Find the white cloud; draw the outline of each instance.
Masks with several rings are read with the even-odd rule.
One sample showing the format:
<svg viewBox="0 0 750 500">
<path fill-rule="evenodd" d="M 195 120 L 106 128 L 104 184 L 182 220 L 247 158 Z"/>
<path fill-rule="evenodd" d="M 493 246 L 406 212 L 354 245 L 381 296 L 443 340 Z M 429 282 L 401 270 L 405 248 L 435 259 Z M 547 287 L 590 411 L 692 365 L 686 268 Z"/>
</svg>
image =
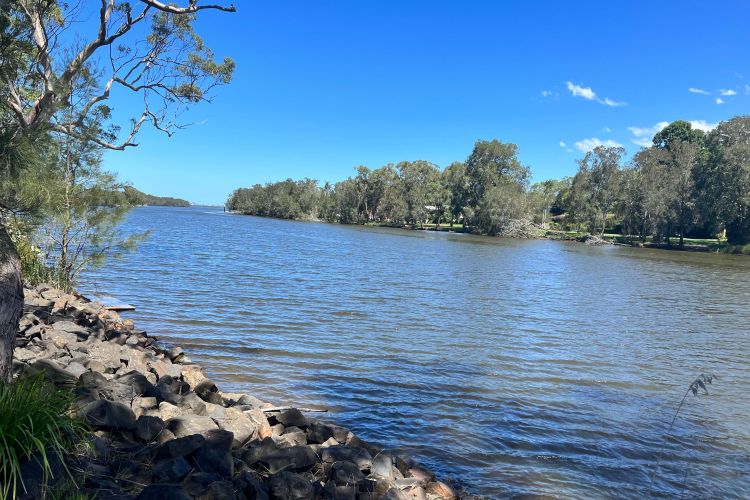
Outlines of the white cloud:
<svg viewBox="0 0 750 500">
<path fill-rule="evenodd" d="M 724 100 L 720 98 L 716 98 L 715 101 L 716 104 L 719 105 L 723 104 L 725 102 Z"/>
<path fill-rule="evenodd" d="M 598 138 L 589 138 L 578 141 L 574 143 L 575 147 L 580 151 L 584 153 L 588 152 L 594 149 L 599 146 L 610 147 L 621 147 L 623 145 L 613 140 L 602 140 Z"/>
<path fill-rule="evenodd" d="M 634 136 L 631 140 L 632 143 L 642 147 L 648 147 L 652 145 L 652 140 L 655 134 L 662 130 L 670 123 L 666 121 L 662 121 L 651 127 L 642 127 L 632 126 L 627 128 Z"/>
<path fill-rule="evenodd" d="M 689 122 L 694 129 L 702 130 L 704 132 L 709 132 L 718 126 L 718 123 L 710 123 L 703 120 L 694 120 Z"/>
<path fill-rule="evenodd" d="M 561 148 L 565 149 L 566 152 L 571 153 L 573 152 L 573 150 L 567 146 L 567 144 L 563 141 L 559 141 L 559 144 Z"/>
<path fill-rule="evenodd" d="M 745 85 L 745 93 L 746 95 L 750 95 L 750 85 L 746 84 Z"/>
<path fill-rule="evenodd" d="M 583 87 L 575 84 L 570 81 L 565 82 L 568 89 L 574 97 L 582 97 L 587 100 L 595 100 L 596 96 L 595 92 L 589 87 Z"/>
<path fill-rule="evenodd" d="M 575 84 L 571 81 L 565 82 L 568 89 L 574 97 L 581 97 L 587 100 L 595 101 L 606 106 L 617 107 L 626 105 L 626 102 L 616 101 L 607 97 L 603 98 L 599 98 L 592 88 L 588 87 L 585 87 Z"/>
<path fill-rule="evenodd" d="M 608 126 L 604 126 L 606 127 L 603 127 L 602 131 L 605 133 L 610 133 L 611 131 L 611 130 Z"/>
<path fill-rule="evenodd" d="M 626 105 L 626 103 L 621 101 L 615 101 L 609 98 L 606 98 L 602 99 L 598 99 L 596 100 L 602 104 L 613 107 L 617 107 Z"/>
<path fill-rule="evenodd" d="M 566 148 L 565 147 L 567 146 L 565 142 L 564 141 L 560 141 L 559 143 L 560 147 Z"/>
<path fill-rule="evenodd" d="M 541 94 L 543 97 L 548 97 L 552 95 L 553 93 L 552 91 L 548 90 L 543 90 L 542 89 Z"/>
<path fill-rule="evenodd" d="M 737 95 L 737 91 L 732 89 L 720 89 L 720 94 L 723 96 L 733 96 Z"/>
<path fill-rule="evenodd" d="M 692 93 L 699 94 L 707 95 L 711 95 L 711 93 L 705 90 L 699 88 L 691 87 L 687 89 L 689 90 L 688 91 Z"/>
</svg>

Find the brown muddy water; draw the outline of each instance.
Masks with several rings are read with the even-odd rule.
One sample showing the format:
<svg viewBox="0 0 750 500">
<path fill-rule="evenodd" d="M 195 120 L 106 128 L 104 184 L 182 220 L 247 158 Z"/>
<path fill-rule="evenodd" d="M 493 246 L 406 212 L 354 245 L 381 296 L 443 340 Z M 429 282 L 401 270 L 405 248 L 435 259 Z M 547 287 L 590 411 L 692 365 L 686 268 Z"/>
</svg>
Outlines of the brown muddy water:
<svg viewBox="0 0 750 500">
<path fill-rule="evenodd" d="M 695 497 L 750 498 L 750 258 L 544 241 L 521 241 L 453 234 L 294 222 L 224 214 L 219 208 L 136 208 L 125 223 L 128 230 L 154 230 L 150 239 L 132 254 L 84 277 L 81 289 L 105 291 L 139 308 L 129 316 L 150 333 L 185 348 L 194 360 L 203 364 L 223 389 L 248 392 L 276 403 L 328 407 L 328 418 L 351 428 L 364 438 L 412 456 L 470 492 L 490 498 L 545 496 L 560 498 Z M 687 386 L 701 372 L 716 374 L 709 396 L 688 397 L 668 440 L 664 437 Z"/>
</svg>

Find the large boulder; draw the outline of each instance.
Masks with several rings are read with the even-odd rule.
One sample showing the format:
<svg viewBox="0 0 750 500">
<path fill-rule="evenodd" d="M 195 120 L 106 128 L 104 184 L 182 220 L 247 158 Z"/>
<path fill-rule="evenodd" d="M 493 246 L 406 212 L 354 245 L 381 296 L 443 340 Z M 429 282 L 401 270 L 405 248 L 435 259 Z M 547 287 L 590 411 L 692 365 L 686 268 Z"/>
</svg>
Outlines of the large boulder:
<svg viewBox="0 0 750 500">
<path fill-rule="evenodd" d="M 372 458 L 368 451 L 361 448 L 344 445 L 338 445 L 336 446 L 331 446 L 323 449 L 321 455 L 322 460 L 327 463 L 332 463 L 340 461 L 349 461 L 354 463 L 362 470 L 371 469 Z"/>
<path fill-rule="evenodd" d="M 237 448 L 257 436 L 257 426 L 250 417 L 244 414 L 241 410 L 233 408 L 226 408 L 223 413 L 223 417 L 214 419 L 220 428 L 232 433 L 234 437 L 233 446 Z"/>
<path fill-rule="evenodd" d="M 111 430 L 131 430 L 135 428 L 136 419 L 132 410 L 127 406 L 121 403 L 107 400 L 98 400 L 90 403 L 83 408 L 82 415 L 86 422 L 96 428 Z"/>
<path fill-rule="evenodd" d="M 217 424 L 210 417 L 187 414 L 184 414 L 180 416 L 172 418 L 167 422 L 168 429 L 178 437 L 182 437 L 194 434 L 202 434 L 218 428 Z"/>
<path fill-rule="evenodd" d="M 205 432 L 205 442 L 193 455 L 196 467 L 203 472 L 215 473 L 225 478 L 232 478 L 234 470 L 234 462 L 231 454 L 231 450 L 233 438 L 232 433 L 224 430 L 216 429 Z"/>
<path fill-rule="evenodd" d="M 297 408 L 293 408 L 288 410 L 283 411 L 278 415 L 276 416 L 276 420 L 280 423 L 286 427 L 290 427 L 294 426 L 297 427 L 302 428 L 307 426 L 307 419 Z"/>
<path fill-rule="evenodd" d="M 137 419 L 135 427 L 135 434 L 138 439 L 145 442 L 150 442 L 156 439 L 159 434 L 165 429 L 165 423 L 159 417 L 142 415 Z"/>
<path fill-rule="evenodd" d="M 156 450 L 156 458 L 167 458 L 184 457 L 192 454 L 202 447 L 205 443 L 205 439 L 202 435 L 196 434 L 170 440 L 164 443 Z"/>
<path fill-rule="evenodd" d="M 260 462 L 272 473 L 284 470 L 288 470 L 298 472 L 304 472 L 313 468 L 318 462 L 318 458 L 315 452 L 308 446 L 294 446 L 286 448 L 280 448 L 261 457 Z"/>
<path fill-rule="evenodd" d="M 390 453 L 383 452 L 379 454 L 372 459 L 371 474 L 391 483 L 396 479 L 394 474 L 393 459 Z"/>
<path fill-rule="evenodd" d="M 357 484 L 365 479 L 364 474 L 360 471 L 358 466 L 352 462 L 344 461 L 334 463 L 331 467 L 329 475 L 329 481 L 333 482 L 336 485 Z"/>
</svg>

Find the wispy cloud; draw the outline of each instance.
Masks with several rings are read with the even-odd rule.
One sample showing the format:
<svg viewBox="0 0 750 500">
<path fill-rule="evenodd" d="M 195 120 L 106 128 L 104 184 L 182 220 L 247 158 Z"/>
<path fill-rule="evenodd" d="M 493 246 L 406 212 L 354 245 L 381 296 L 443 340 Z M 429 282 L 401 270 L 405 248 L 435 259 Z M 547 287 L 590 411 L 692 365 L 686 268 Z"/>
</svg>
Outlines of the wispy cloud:
<svg viewBox="0 0 750 500">
<path fill-rule="evenodd" d="M 606 127 L 603 127 L 602 131 L 605 133 L 610 133 L 611 131 L 611 130 L 608 126 L 604 126 Z"/>
<path fill-rule="evenodd" d="M 711 95 L 711 93 L 705 90 L 699 88 L 691 87 L 687 89 L 689 90 L 688 91 L 692 93 L 706 95 Z"/>
<path fill-rule="evenodd" d="M 670 124 L 666 121 L 662 121 L 650 127 L 640 127 L 634 126 L 628 127 L 628 129 L 634 137 L 631 138 L 631 142 L 642 147 L 651 147 L 654 135 Z"/>
<path fill-rule="evenodd" d="M 723 96 L 733 96 L 737 95 L 737 91 L 732 89 L 720 89 L 720 94 Z"/>
<path fill-rule="evenodd" d="M 543 90 L 542 89 L 541 94 L 543 97 L 548 97 L 552 95 L 553 93 L 552 91 L 548 90 Z"/>
<path fill-rule="evenodd" d="M 602 140 L 598 138 L 589 138 L 579 141 L 575 142 L 574 146 L 580 151 L 584 153 L 588 152 L 594 149 L 599 146 L 610 147 L 622 147 L 623 145 L 613 140 Z"/>
<path fill-rule="evenodd" d="M 745 87 L 745 93 L 746 95 L 750 95 L 750 85 L 746 84 L 745 83 L 744 89 Z"/>
<path fill-rule="evenodd" d="M 723 104 L 725 102 L 724 100 L 720 98 L 716 98 L 715 101 L 716 104 L 719 105 Z"/>
<path fill-rule="evenodd" d="M 565 149 L 566 152 L 571 153 L 574 151 L 570 148 L 568 146 L 564 141 L 560 141 L 559 144 L 561 148 Z"/>
<path fill-rule="evenodd" d="M 718 126 L 718 123 L 710 123 L 703 120 L 693 120 L 688 122 L 690 123 L 694 129 L 702 130 L 704 132 L 709 132 Z"/>
<path fill-rule="evenodd" d="M 626 102 L 616 101 L 607 97 L 603 98 L 598 97 L 591 87 L 586 87 L 576 84 L 571 81 L 566 81 L 566 87 L 574 97 L 580 97 L 586 100 L 595 101 L 606 106 L 617 107 L 626 105 Z"/>
</svg>

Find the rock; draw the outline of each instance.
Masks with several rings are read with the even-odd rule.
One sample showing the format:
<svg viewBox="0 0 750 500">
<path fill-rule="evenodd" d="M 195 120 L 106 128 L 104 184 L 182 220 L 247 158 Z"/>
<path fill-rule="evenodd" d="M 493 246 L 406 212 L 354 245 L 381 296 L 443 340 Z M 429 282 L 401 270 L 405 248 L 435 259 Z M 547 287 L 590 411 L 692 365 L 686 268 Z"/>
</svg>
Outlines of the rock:
<svg viewBox="0 0 750 500">
<path fill-rule="evenodd" d="M 259 460 L 272 474 L 282 470 L 288 470 L 298 472 L 304 472 L 313 468 L 318 462 L 318 458 L 314 451 L 308 446 L 294 446 L 286 448 L 280 448 L 264 455 Z"/>
<path fill-rule="evenodd" d="M 203 494 L 207 491 L 210 484 L 218 481 L 222 481 L 222 477 L 217 474 L 198 471 L 194 471 L 182 484 L 187 494 L 194 498 Z"/>
<path fill-rule="evenodd" d="M 84 373 L 88 371 L 83 365 L 75 361 L 70 363 L 66 366 L 65 371 L 69 372 L 72 375 L 77 379 Z"/>
<path fill-rule="evenodd" d="M 146 487 L 135 500 L 192 500 L 184 491 L 180 484 L 153 484 Z"/>
<path fill-rule="evenodd" d="M 323 448 L 326 448 L 331 446 L 335 446 L 339 444 L 340 443 L 333 438 L 330 438 L 325 442 L 320 445 L 322 449 Z"/>
<path fill-rule="evenodd" d="M 168 429 L 178 437 L 182 437 L 194 434 L 201 434 L 211 430 L 218 429 L 217 425 L 211 417 L 186 414 L 172 418 L 167 421 Z"/>
<path fill-rule="evenodd" d="M 188 410 L 196 415 L 209 416 L 209 412 L 207 410 L 207 406 L 211 403 L 206 403 L 193 392 L 189 392 L 180 399 L 179 406 L 186 411 Z M 223 407 L 213 404 L 223 411 Z M 223 412 L 222 414 L 219 416 L 223 416 Z"/>
<path fill-rule="evenodd" d="M 400 478 L 395 480 L 395 486 L 403 490 L 410 489 L 420 485 L 421 481 L 417 478 L 413 477 L 406 478 Z"/>
<path fill-rule="evenodd" d="M 29 377 L 39 376 L 43 373 L 46 380 L 58 386 L 67 387 L 71 387 L 76 384 L 78 377 L 64 370 L 57 362 L 46 359 L 41 359 L 34 362 L 27 367 L 24 374 Z"/>
<path fill-rule="evenodd" d="M 182 415 L 182 411 L 178 407 L 167 402 L 163 402 L 159 404 L 157 409 L 146 410 L 145 415 L 156 416 L 160 418 L 165 421 L 178 417 Z"/>
<path fill-rule="evenodd" d="M 181 376 L 182 370 L 180 365 L 173 364 L 162 360 L 150 360 L 148 364 L 154 372 L 160 378 L 167 376 L 174 378 L 178 378 Z"/>
<path fill-rule="evenodd" d="M 370 469 L 372 462 L 372 457 L 365 449 L 343 445 L 338 445 L 325 448 L 323 449 L 321 457 L 324 462 L 331 463 L 342 461 L 349 461 L 353 462 L 362 470 Z"/>
<path fill-rule="evenodd" d="M 335 485 L 358 484 L 365 479 L 364 475 L 359 469 L 357 465 L 352 462 L 344 461 L 337 462 L 332 465 L 329 476 L 329 481 L 332 481 Z"/>
<path fill-rule="evenodd" d="M 220 428 L 232 433 L 234 437 L 233 447 L 237 448 L 252 438 L 257 437 L 257 426 L 250 417 L 245 415 L 242 411 L 234 408 L 225 408 L 224 417 L 215 419 Z M 298 444 L 305 444 L 305 442 Z"/>
<path fill-rule="evenodd" d="M 231 452 L 233 437 L 232 433 L 224 430 L 217 429 L 206 431 L 204 444 L 198 449 L 194 455 L 194 460 L 197 468 L 203 472 L 216 473 L 223 477 L 232 479 L 234 469 L 234 464 Z"/>
<path fill-rule="evenodd" d="M 210 484 L 204 493 L 195 497 L 198 500 L 235 500 L 238 498 L 235 492 L 233 483 L 229 481 L 218 481 Z"/>
<path fill-rule="evenodd" d="M 105 400 L 97 400 L 86 405 L 82 411 L 83 417 L 87 422 L 95 428 L 114 430 L 130 430 L 134 428 L 136 420 L 134 414 L 130 408 L 121 403 Z"/>
<path fill-rule="evenodd" d="M 252 471 L 245 471 L 233 480 L 237 489 L 249 500 L 268 500 L 268 493 L 267 488 L 258 474 Z"/>
<path fill-rule="evenodd" d="M 182 348 L 180 347 L 173 347 L 173 348 L 169 350 L 168 355 L 169 359 L 174 363 L 175 363 L 184 356 L 184 352 Z"/>
<path fill-rule="evenodd" d="M 190 387 L 194 387 L 200 383 L 208 378 L 203 368 L 197 365 L 180 365 L 182 378 Z"/>
<path fill-rule="evenodd" d="M 256 430 L 257 438 L 261 440 L 274 434 L 263 411 L 257 408 L 250 409 L 243 412 L 247 417 L 251 419 L 256 426 Z"/>
<path fill-rule="evenodd" d="M 413 477 L 417 479 L 424 484 L 428 483 L 434 479 L 434 475 L 429 471 L 417 465 L 416 465 L 408 469 L 408 474 L 405 475 L 408 477 Z"/>
<path fill-rule="evenodd" d="M 121 364 L 121 347 L 115 344 L 97 341 L 90 347 L 89 352 L 92 361 L 98 361 L 105 367 L 105 371 L 111 371 L 113 372 L 120 368 Z"/>
<path fill-rule="evenodd" d="M 287 500 L 312 500 L 314 497 L 314 489 L 312 485 L 309 481 L 298 475 L 287 471 L 283 471 L 272 475 L 268 480 L 270 495 L 270 499 Z"/>
<path fill-rule="evenodd" d="M 307 426 L 307 420 L 305 416 L 296 408 L 291 408 L 293 409 L 285 410 L 275 417 L 277 421 L 282 424 L 286 427 L 296 426 L 301 428 Z"/>
<path fill-rule="evenodd" d="M 205 442 L 205 438 L 201 435 L 196 434 L 180 438 L 177 438 L 166 442 L 159 447 L 156 452 L 157 458 L 172 458 L 188 456 L 198 450 Z"/>
<path fill-rule="evenodd" d="M 381 498 L 384 500 L 409 500 L 407 496 L 403 492 L 397 488 L 393 487 L 386 491 L 386 492 Z"/>
<path fill-rule="evenodd" d="M 223 401 L 221 396 L 218 391 L 218 388 L 214 382 L 208 379 L 202 381 L 196 386 L 193 389 L 196 394 L 203 400 L 216 405 L 223 405 Z"/>
<path fill-rule="evenodd" d="M 131 335 L 126 339 L 125 344 L 131 347 L 138 345 L 139 341 L 138 342 L 138 337 Z"/>
<path fill-rule="evenodd" d="M 181 480 L 190 472 L 191 468 L 187 461 L 182 456 L 162 461 L 156 463 L 152 469 L 153 478 L 154 482 L 160 483 L 167 482 L 177 482 Z"/>
<path fill-rule="evenodd" d="M 102 373 L 106 371 L 107 367 L 100 361 L 91 359 L 86 362 L 85 365 L 88 369 L 93 371 Z"/>
<path fill-rule="evenodd" d="M 434 495 L 441 499 L 448 500 L 454 500 L 458 499 L 458 496 L 454 489 L 449 485 L 440 481 L 436 481 L 428 484 L 425 491 L 429 494 Z"/>
<path fill-rule="evenodd" d="M 277 424 L 272 426 L 271 427 L 272 435 L 276 436 L 280 436 L 284 433 L 285 429 L 285 427 L 281 424 Z"/>
<path fill-rule="evenodd" d="M 16 348 L 14 352 L 14 359 L 24 362 L 28 362 L 36 358 L 37 354 L 25 348 Z"/>
<path fill-rule="evenodd" d="M 395 481 L 393 462 L 392 457 L 390 453 L 380 453 L 373 458 L 371 468 L 371 474 L 391 483 Z"/>
<path fill-rule="evenodd" d="M 407 497 L 412 500 L 429 500 L 425 491 L 422 487 L 417 485 L 411 488 L 404 490 L 402 490 Z"/>
<path fill-rule="evenodd" d="M 309 424 L 307 431 L 307 438 L 310 443 L 323 443 L 329 439 L 333 437 L 334 434 L 332 426 L 318 422 L 313 422 Z"/>
<path fill-rule="evenodd" d="M 135 427 L 135 434 L 141 441 L 148 442 L 152 441 L 164 430 L 165 426 L 164 422 L 160 418 L 153 416 L 147 416 L 143 415 L 137 419 Z"/>
<path fill-rule="evenodd" d="M 129 371 L 129 372 L 116 378 L 111 385 L 112 389 L 113 398 L 124 401 L 131 401 L 137 397 L 156 397 L 158 393 L 157 389 L 149 382 L 143 374 L 136 371 Z"/>
</svg>

